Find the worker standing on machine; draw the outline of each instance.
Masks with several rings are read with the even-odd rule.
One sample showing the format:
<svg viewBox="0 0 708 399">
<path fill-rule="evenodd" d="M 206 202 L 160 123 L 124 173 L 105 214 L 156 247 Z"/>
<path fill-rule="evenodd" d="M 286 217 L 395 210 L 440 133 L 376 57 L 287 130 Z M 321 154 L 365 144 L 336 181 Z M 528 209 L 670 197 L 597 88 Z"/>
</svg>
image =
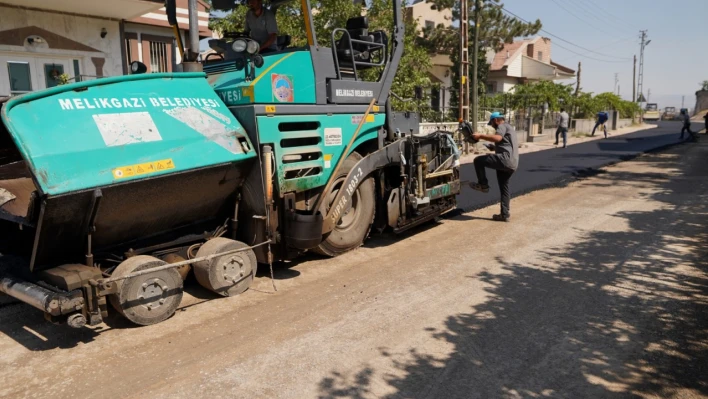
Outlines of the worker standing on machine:
<svg viewBox="0 0 708 399">
<path fill-rule="evenodd" d="M 471 188 L 484 193 L 489 192 L 489 187 L 485 167 L 496 170 L 499 187 L 501 195 L 501 213 L 493 216 L 493 220 L 508 222 L 510 219 L 510 201 L 511 197 L 509 185 L 509 181 L 518 166 L 519 160 L 517 137 L 515 130 L 511 125 L 505 123 L 504 115 L 498 112 L 494 112 L 491 116 L 488 125 L 493 126 L 497 132 L 493 135 L 487 135 L 480 133 L 475 133 L 471 136 L 475 141 L 480 140 L 488 141 L 493 143 L 495 154 L 486 155 L 480 156 L 474 159 L 474 164 L 479 183 L 470 183 Z M 489 144 L 488 148 L 493 146 Z"/>
<path fill-rule="evenodd" d="M 250 38 L 259 43 L 260 47 L 260 53 L 265 53 L 273 51 L 277 51 L 277 35 L 278 31 L 276 18 L 273 12 L 263 7 L 262 0 L 248 0 L 248 4 L 249 10 L 246 14 L 245 21 L 245 31 L 249 34 Z"/>
</svg>

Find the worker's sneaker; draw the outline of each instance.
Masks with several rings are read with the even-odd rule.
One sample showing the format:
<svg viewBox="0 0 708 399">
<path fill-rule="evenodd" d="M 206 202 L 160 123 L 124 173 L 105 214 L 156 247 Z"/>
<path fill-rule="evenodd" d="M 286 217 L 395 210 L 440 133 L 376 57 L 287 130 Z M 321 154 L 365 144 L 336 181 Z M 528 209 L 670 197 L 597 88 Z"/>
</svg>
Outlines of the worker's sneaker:
<svg viewBox="0 0 708 399">
<path fill-rule="evenodd" d="M 500 214 L 495 214 L 494 216 L 493 214 L 492 220 L 496 221 L 505 222 L 509 222 L 510 220 L 510 216 L 504 216 Z"/>
<path fill-rule="evenodd" d="M 484 193 L 488 193 L 489 191 L 489 186 L 487 185 L 482 185 L 478 183 L 469 183 L 470 188 Z"/>
</svg>

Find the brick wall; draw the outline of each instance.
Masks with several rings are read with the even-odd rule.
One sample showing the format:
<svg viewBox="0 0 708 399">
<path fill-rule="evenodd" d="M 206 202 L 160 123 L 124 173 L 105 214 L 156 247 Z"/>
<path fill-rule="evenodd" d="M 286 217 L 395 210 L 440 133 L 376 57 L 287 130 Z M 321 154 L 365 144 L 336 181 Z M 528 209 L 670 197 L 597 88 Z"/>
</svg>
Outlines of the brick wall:
<svg viewBox="0 0 708 399">
<path fill-rule="evenodd" d="M 540 60 L 545 63 L 550 64 L 551 60 L 551 40 L 548 38 L 540 38 L 533 43 L 528 45 L 527 48 L 526 55 L 534 59 L 539 60 L 539 53 L 540 51 L 542 56 Z"/>
</svg>

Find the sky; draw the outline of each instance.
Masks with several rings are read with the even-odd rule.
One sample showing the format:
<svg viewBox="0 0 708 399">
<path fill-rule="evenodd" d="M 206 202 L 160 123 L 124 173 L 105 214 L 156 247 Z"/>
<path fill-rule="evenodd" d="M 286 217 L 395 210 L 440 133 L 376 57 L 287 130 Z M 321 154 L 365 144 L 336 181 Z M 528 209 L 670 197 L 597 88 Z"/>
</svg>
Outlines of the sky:
<svg viewBox="0 0 708 399">
<path fill-rule="evenodd" d="M 693 108 L 695 104 L 695 92 L 700 89 L 700 82 L 708 79 L 708 40 L 705 34 L 708 11 L 708 0 L 685 0 L 663 1 L 637 0 L 503 0 L 506 9 L 527 20 L 540 19 L 545 30 L 567 42 L 551 36 L 553 61 L 577 70 L 578 61 L 582 61 L 581 86 L 584 91 L 597 93 L 614 91 L 615 85 L 615 73 L 618 74 L 620 95 L 628 101 L 632 96 L 633 55 L 639 59 L 640 45 L 639 30 L 647 30 L 647 38 L 652 42 L 645 48 L 644 67 L 644 96 L 651 90 L 648 102 L 657 102 L 660 108 L 668 106 L 681 107 L 685 95 L 685 108 Z M 538 35 L 549 36 L 545 31 Z"/>
</svg>

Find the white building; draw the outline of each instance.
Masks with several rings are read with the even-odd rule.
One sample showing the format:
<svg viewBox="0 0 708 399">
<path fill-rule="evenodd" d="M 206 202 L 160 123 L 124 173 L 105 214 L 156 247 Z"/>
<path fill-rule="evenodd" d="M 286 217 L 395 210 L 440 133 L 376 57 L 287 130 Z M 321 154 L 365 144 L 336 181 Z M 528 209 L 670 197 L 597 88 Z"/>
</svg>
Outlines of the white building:
<svg viewBox="0 0 708 399">
<path fill-rule="evenodd" d="M 490 65 L 487 81 L 487 92 L 490 94 L 511 92 L 516 85 L 535 81 L 548 80 L 554 81 L 568 79 L 574 79 L 576 75 L 574 70 L 553 62 L 551 57 L 552 53 L 551 39 L 543 37 L 537 37 L 529 39 L 516 41 L 505 45 L 501 51 L 488 53 L 487 61 Z"/>
<path fill-rule="evenodd" d="M 168 26 L 163 7 L 165 0 L 1 0 L 0 5 L 0 97 L 15 95 L 56 86 L 58 75 L 67 74 L 73 80 L 93 79 L 98 77 L 122 75 L 128 72 L 127 66 L 131 60 L 142 60 L 151 71 L 171 71 L 177 60 L 172 31 Z M 178 19 L 184 35 L 187 28 L 186 0 L 178 0 Z M 202 2 L 200 15 L 200 36 L 205 37 L 212 36 L 207 26 L 206 4 Z"/>
</svg>

